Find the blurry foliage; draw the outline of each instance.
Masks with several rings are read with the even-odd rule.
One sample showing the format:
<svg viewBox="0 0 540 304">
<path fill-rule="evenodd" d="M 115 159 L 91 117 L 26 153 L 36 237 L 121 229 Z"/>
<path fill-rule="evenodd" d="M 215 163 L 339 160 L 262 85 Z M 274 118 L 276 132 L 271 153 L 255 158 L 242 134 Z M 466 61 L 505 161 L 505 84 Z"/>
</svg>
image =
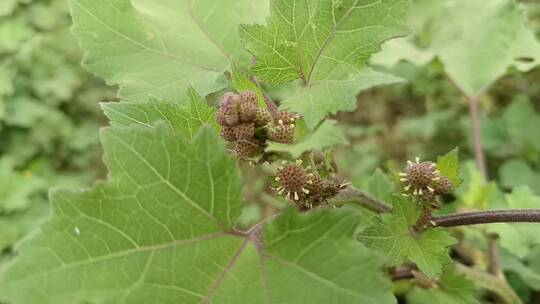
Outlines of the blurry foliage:
<svg viewBox="0 0 540 304">
<path fill-rule="evenodd" d="M 3 253 L 0 259 L 4 259 L 9 253 L 14 243 L 39 224 L 48 211 L 47 192 L 49 188 L 60 186 L 88 185 L 91 181 L 104 174 L 101 162 L 101 149 L 99 145 L 98 128 L 106 122 L 98 102 L 113 99 L 115 90 L 107 87 L 80 67 L 81 53 L 70 32 L 71 23 L 67 2 L 63 0 L 1 0 L 0 5 L 0 231 L 0 249 Z"/>
<path fill-rule="evenodd" d="M 482 137 L 491 181 L 485 184 L 479 172 L 475 169 L 467 101 L 449 79 L 440 50 L 431 48 L 434 38 L 429 18 L 437 9 L 437 0 L 416 1 L 416 5 L 425 5 L 422 10 L 412 10 L 411 26 L 417 30 L 412 36 L 390 41 L 371 60 L 374 69 L 404 78 L 408 82 L 368 90 L 358 96 L 358 108 L 355 112 L 335 114 L 350 143 L 336 151 L 335 158 L 340 173 L 376 197 L 387 200 L 391 197 L 393 184 L 386 173 L 401 170 L 405 161 L 416 157 L 431 160 L 459 146 L 463 185 L 446 199 L 442 211 L 540 207 L 540 69 L 536 68 L 525 73 L 511 66 L 513 62 L 504 64 L 505 75 L 499 78 L 480 96 Z M 80 52 L 69 31 L 70 23 L 65 0 L 0 0 L 0 164 L 0 250 L 8 252 L 15 242 L 35 227 L 47 212 L 46 190 L 54 186 L 84 185 L 103 174 L 97 128 L 106 122 L 97 102 L 115 98 L 113 92 L 80 68 Z M 509 282 L 525 302 L 540 292 L 540 249 L 536 225 L 497 225 L 468 228 L 456 234 L 461 244 L 476 243 L 487 232 L 499 234 L 503 265 Z M 449 295 L 436 290 L 425 290 L 415 286 L 406 297 L 410 303 L 466 303 L 473 294 L 471 283 L 446 272 L 442 284 L 455 287 Z M 261 206 L 281 207 L 280 202 L 268 194 L 262 179 L 244 173 L 246 182 L 244 198 L 251 203 L 244 211 L 240 224 L 247 226 L 260 220 L 268 211 Z M 529 17 L 527 27 L 540 39 L 540 5 L 534 1 L 519 1 Z M 283 86 L 269 91 L 274 100 L 282 100 L 295 88 Z M 475 93 L 493 78 L 490 73 L 481 83 L 465 84 Z M 473 254 L 485 260 L 485 248 L 479 246 L 482 252 Z M 464 298 L 457 299 L 462 290 L 466 291 Z M 463 75 L 463 70 L 457 70 L 455 75 Z M 492 73 L 499 77 L 500 69 Z"/>
</svg>

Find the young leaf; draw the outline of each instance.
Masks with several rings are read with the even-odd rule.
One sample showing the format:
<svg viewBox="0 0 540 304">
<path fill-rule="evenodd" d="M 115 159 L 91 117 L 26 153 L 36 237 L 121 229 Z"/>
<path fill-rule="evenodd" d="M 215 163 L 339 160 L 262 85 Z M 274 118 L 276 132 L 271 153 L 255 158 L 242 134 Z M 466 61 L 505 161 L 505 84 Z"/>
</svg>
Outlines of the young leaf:
<svg viewBox="0 0 540 304">
<path fill-rule="evenodd" d="M 366 244 L 367 247 L 379 250 L 384 253 L 387 257 L 391 266 L 398 266 L 408 261 L 414 262 L 427 276 L 432 277 L 441 273 L 443 266 L 451 263 L 448 251 L 450 246 L 456 243 L 456 240 L 446 231 L 441 228 L 428 229 L 416 237 L 411 232 L 411 227 L 416 222 L 420 215 L 420 210 L 410 198 L 398 197 L 394 197 L 392 214 L 384 215 L 379 218 L 372 218 L 375 224 L 369 227 L 357 235 L 358 240 Z"/>
<path fill-rule="evenodd" d="M 317 129 L 305 137 L 300 139 L 297 143 L 290 145 L 278 143 L 270 142 L 266 150 L 271 151 L 289 152 L 294 158 L 298 158 L 302 153 L 311 150 L 321 150 L 334 147 L 339 145 L 346 144 L 347 140 L 341 129 L 337 125 L 336 121 L 332 120 L 325 120 Z"/>
<path fill-rule="evenodd" d="M 240 201 L 241 183 L 235 160 L 227 154 L 217 134 L 209 128 L 204 128 L 190 141 L 161 125 L 154 128 L 135 126 L 127 128 L 108 128 L 103 133 L 106 162 L 110 170 L 110 179 L 86 191 L 57 191 L 52 194 L 53 216 L 34 237 L 21 244 L 18 257 L 2 275 L 0 286 L 0 300 L 20 304 L 69 304 L 77 302 L 118 303 L 279 303 L 296 298 L 309 303 L 328 303 L 337 300 L 341 303 L 395 303 L 389 283 L 381 271 L 383 259 L 351 239 L 359 217 L 346 211 L 328 209 L 304 214 L 288 209 L 277 220 L 254 226 L 247 232 L 235 231 L 234 224 L 239 217 L 242 205 Z"/>
<path fill-rule="evenodd" d="M 112 125 L 116 127 L 125 127 L 134 125 L 138 125 L 148 127 L 152 127 L 158 122 L 163 122 L 173 130 L 178 132 L 186 137 L 191 139 L 203 125 L 211 125 L 214 129 L 219 130 L 215 120 L 215 109 L 208 106 L 206 102 L 194 89 L 190 87 L 187 92 L 188 100 L 188 104 L 177 103 L 151 98 L 147 101 L 143 102 L 125 102 L 103 103 L 102 107 L 106 115 L 110 120 Z"/>
<path fill-rule="evenodd" d="M 439 156 L 436 163 L 437 169 L 442 175 L 446 177 L 451 181 L 453 188 L 458 188 L 462 181 L 459 175 L 458 147 L 443 156 Z"/>
<path fill-rule="evenodd" d="M 451 267 L 446 267 L 443 272 L 440 279 L 437 284 L 437 287 L 426 289 L 415 287 L 411 292 L 407 294 L 407 303 L 414 304 L 423 304 L 427 303 L 434 304 L 477 304 L 481 303 L 475 298 L 475 292 L 476 292 L 474 284 L 463 276 L 459 274 Z"/>
<path fill-rule="evenodd" d="M 249 78 L 249 75 L 241 71 L 237 65 L 232 64 L 231 71 L 231 79 L 232 83 L 231 84 L 234 89 L 239 93 L 250 90 L 256 92 L 258 99 L 259 106 L 263 108 L 267 108 L 266 104 L 263 91 Z"/>
<path fill-rule="evenodd" d="M 205 95 L 215 90 L 215 79 L 227 69 L 232 59 L 245 67 L 250 60 L 248 54 L 242 49 L 236 29 L 237 25 L 241 23 L 262 21 L 267 12 L 268 4 L 266 0 L 251 1 L 245 0 L 227 1 L 205 0 L 186 1 L 146 0 L 123 0 L 111 1 L 71 0 L 72 14 L 75 26 L 74 32 L 86 54 L 84 65 L 92 72 L 105 79 L 111 84 L 120 84 L 119 96 L 135 101 L 144 100 L 150 95 L 167 100 L 177 100 L 178 96 L 183 96 L 188 85 L 192 85 L 200 92 Z"/>
</svg>

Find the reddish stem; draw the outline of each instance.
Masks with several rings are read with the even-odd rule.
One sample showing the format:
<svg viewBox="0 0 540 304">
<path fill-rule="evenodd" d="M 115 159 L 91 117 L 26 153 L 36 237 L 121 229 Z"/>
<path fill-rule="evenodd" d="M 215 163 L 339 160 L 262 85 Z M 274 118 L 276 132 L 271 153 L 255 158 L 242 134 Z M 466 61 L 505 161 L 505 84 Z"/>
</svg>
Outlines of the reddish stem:
<svg viewBox="0 0 540 304">
<path fill-rule="evenodd" d="M 472 97 L 466 96 L 468 100 L 469 106 L 469 112 L 472 126 L 472 130 L 474 150 L 476 163 L 479 170 L 482 175 L 484 180 L 487 181 L 487 172 L 486 168 L 485 159 L 482 146 L 481 134 L 479 118 L 478 111 L 478 105 L 479 101 L 478 97 Z"/>
</svg>

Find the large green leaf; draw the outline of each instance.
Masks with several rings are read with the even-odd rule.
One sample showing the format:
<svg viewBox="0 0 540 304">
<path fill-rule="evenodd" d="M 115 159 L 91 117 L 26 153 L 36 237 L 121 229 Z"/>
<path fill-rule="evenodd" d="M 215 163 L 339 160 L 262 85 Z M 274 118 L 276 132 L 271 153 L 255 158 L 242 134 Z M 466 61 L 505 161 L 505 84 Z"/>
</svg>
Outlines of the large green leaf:
<svg viewBox="0 0 540 304">
<path fill-rule="evenodd" d="M 280 83 L 301 79 L 304 84 L 294 95 L 283 102 L 284 106 L 303 115 L 309 128 L 315 127 L 318 121 L 328 114 L 343 110 L 354 110 L 356 103 L 355 95 L 361 90 L 376 85 L 397 82 L 398 78 L 369 71 L 360 72 L 370 55 L 380 50 L 380 44 L 391 38 L 405 35 L 407 31 L 402 22 L 409 0 L 332 1 L 328 0 L 272 0 L 270 7 L 270 16 L 267 20 L 267 25 L 241 25 L 240 34 L 246 47 L 256 58 L 256 63 L 251 70 L 263 80 L 273 83 Z"/>
<path fill-rule="evenodd" d="M 122 102 L 106 103 L 101 106 L 113 126 L 124 127 L 126 126 L 137 125 L 149 127 L 154 125 L 159 122 L 163 122 L 173 130 L 179 132 L 188 138 L 192 138 L 202 126 L 208 124 L 217 130 L 218 128 L 215 118 L 215 109 L 208 106 L 206 102 L 193 88 L 189 88 L 187 93 L 188 105 L 182 103 L 153 99 L 143 102 Z"/>
<path fill-rule="evenodd" d="M 240 200 L 241 182 L 235 160 L 227 154 L 217 134 L 210 128 L 204 128 L 190 141 L 162 125 L 152 128 L 137 126 L 127 128 L 109 128 L 102 132 L 106 162 L 110 170 L 109 180 L 97 184 L 93 189 L 84 191 L 57 191 L 52 194 L 53 216 L 33 237 L 19 246 L 19 256 L 1 277 L 0 300 L 16 304 L 69 304 L 82 302 L 111 303 L 281 303 L 294 299 L 309 303 L 396 303 L 381 269 L 384 259 L 351 239 L 359 220 L 356 215 L 345 210 L 321 210 L 302 215 L 289 208 L 279 218 L 254 226 L 248 232 L 236 231 L 234 223 L 238 219 L 242 205 Z"/>
<path fill-rule="evenodd" d="M 215 79 L 227 69 L 231 59 L 246 66 L 250 57 L 242 49 L 236 29 L 239 23 L 261 21 L 267 13 L 268 4 L 266 0 L 251 1 L 245 0 L 226 1 L 204 0 L 177 0 L 108 0 L 104 1 L 82 0 L 71 0 L 75 34 L 86 53 L 84 64 L 87 68 L 112 84 L 119 84 L 121 87 L 119 95 L 134 100 L 143 100 L 149 95 L 172 101 L 183 96 L 187 86 L 192 85 L 204 95 L 215 90 Z"/>
<path fill-rule="evenodd" d="M 435 52 L 445 66 L 445 70 L 453 81 L 468 95 L 475 96 L 486 90 L 496 79 L 505 74 L 508 68 L 513 66 L 522 71 L 528 71 L 540 62 L 540 44 L 536 39 L 533 32 L 527 27 L 527 19 L 524 10 L 513 0 L 442 0 L 438 1 L 424 0 L 417 3 L 414 11 L 419 14 L 411 23 L 420 23 L 418 19 L 423 20 L 432 39 L 430 48 Z"/>
<path fill-rule="evenodd" d="M 411 232 L 411 228 L 420 216 L 420 211 L 418 207 L 410 198 L 398 197 L 394 197 L 392 214 L 386 215 L 372 219 L 374 224 L 358 234 L 358 239 L 369 247 L 383 252 L 388 258 L 391 266 L 398 266 L 408 261 L 414 262 L 420 270 L 430 277 L 432 277 L 440 273 L 445 265 L 450 264 L 451 260 L 448 253 L 449 246 L 453 245 L 456 241 L 449 233 L 441 228 L 437 228 L 429 229 L 417 236 Z"/>
<path fill-rule="evenodd" d="M 266 26 L 256 25 L 240 25 L 240 34 L 247 49 L 256 56 L 257 61 L 251 70 L 267 82 L 277 83 L 286 82 L 300 78 L 308 83 L 314 80 L 333 79 L 342 79 L 344 70 L 340 66 L 355 66 L 362 67 L 370 55 L 380 50 L 380 44 L 386 40 L 398 36 L 404 35 L 408 32 L 402 23 L 408 0 L 332 1 L 328 0 L 271 0 L 270 15 Z"/>
<path fill-rule="evenodd" d="M 324 80 L 314 81 L 307 87 L 301 86 L 297 87 L 291 97 L 287 98 L 282 101 L 283 108 L 296 112 L 301 113 L 308 127 L 313 128 L 317 125 L 319 121 L 329 114 L 335 114 L 339 111 L 351 111 L 357 108 L 357 96 L 358 92 L 375 86 L 387 84 L 395 84 L 403 81 L 403 79 L 387 74 L 377 72 L 366 68 L 361 71 L 351 72 L 346 79 L 334 80 Z"/>
</svg>

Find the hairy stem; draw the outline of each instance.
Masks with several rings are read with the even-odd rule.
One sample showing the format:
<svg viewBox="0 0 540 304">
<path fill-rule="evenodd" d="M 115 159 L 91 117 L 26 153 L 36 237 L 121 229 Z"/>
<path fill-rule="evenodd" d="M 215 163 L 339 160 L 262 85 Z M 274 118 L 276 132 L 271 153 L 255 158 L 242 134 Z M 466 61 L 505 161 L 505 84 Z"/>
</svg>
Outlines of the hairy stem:
<svg viewBox="0 0 540 304">
<path fill-rule="evenodd" d="M 436 226 L 447 227 L 492 223 L 511 222 L 540 222 L 540 209 L 507 209 L 503 210 L 494 210 L 475 212 L 459 213 L 434 217 L 432 219 Z"/>
<path fill-rule="evenodd" d="M 505 209 L 501 210 L 493 210 L 473 212 L 459 213 L 437 216 L 433 216 L 431 219 L 436 226 L 445 227 L 450 227 L 481 224 L 509 222 L 520 222 L 522 223 L 529 222 L 533 223 L 540 222 L 540 209 Z M 330 203 L 337 205 L 341 205 L 347 203 L 352 203 L 357 204 L 372 211 L 379 213 L 391 213 L 393 209 L 391 205 L 364 192 L 354 187 L 350 186 L 341 191 L 338 195 L 331 199 Z"/>
<path fill-rule="evenodd" d="M 482 144 L 480 126 L 478 111 L 478 104 L 479 102 L 478 97 L 471 97 L 467 96 L 468 101 L 469 105 L 469 111 L 472 127 L 472 131 L 474 150 L 476 164 L 485 181 L 487 180 L 487 173 L 484 154 Z"/>
<path fill-rule="evenodd" d="M 365 208 L 378 213 L 389 213 L 392 211 L 392 207 L 388 204 L 374 197 L 369 194 L 351 186 L 350 186 L 342 190 L 331 201 L 331 203 L 338 205 L 349 202 L 358 204 Z"/>
</svg>

